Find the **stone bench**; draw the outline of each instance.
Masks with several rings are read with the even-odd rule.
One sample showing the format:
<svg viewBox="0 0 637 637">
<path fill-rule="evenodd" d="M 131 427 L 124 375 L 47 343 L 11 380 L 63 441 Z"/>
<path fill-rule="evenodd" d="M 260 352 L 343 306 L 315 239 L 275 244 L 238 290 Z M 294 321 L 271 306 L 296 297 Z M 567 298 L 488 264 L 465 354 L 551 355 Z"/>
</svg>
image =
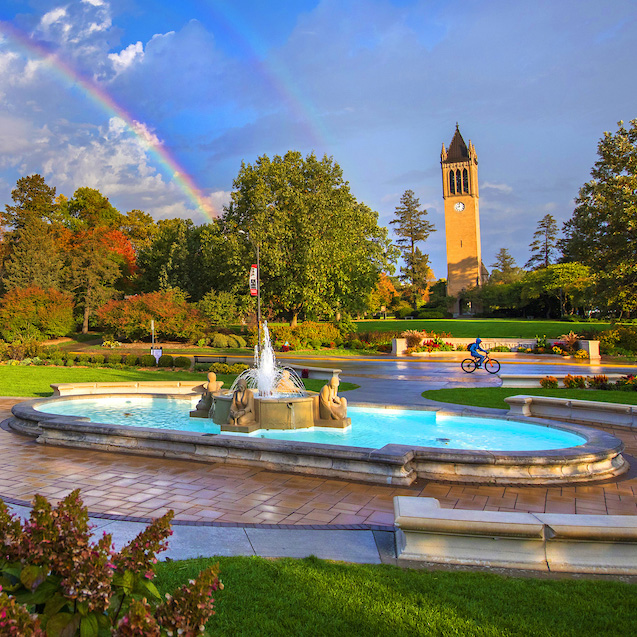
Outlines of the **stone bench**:
<svg viewBox="0 0 637 637">
<path fill-rule="evenodd" d="M 217 355 L 194 355 L 193 357 L 194 365 L 198 364 L 215 363 L 227 363 L 227 356 Z"/>
<path fill-rule="evenodd" d="M 538 396 L 519 395 L 508 397 L 504 399 L 509 405 L 508 417 L 541 417 L 594 425 L 604 425 L 637 428 L 637 406 L 622 404 Z"/>
<path fill-rule="evenodd" d="M 67 383 L 56 383 L 50 385 L 53 390 L 53 396 L 64 396 L 96 394 L 165 394 L 169 395 L 196 394 L 203 394 L 203 383 L 199 381 L 141 381 L 137 382 L 124 381 L 120 382 Z"/>
<path fill-rule="evenodd" d="M 452 565 L 525 569 L 540 571 L 637 575 L 637 516 L 601 515 L 548 514 L 516 512 L 480 511 L 457 509 L 441 509 L 437 499 L 402 496 L 396 496 L 394 500 L 397 554 L 398 560 L 411 560 Z"/>
</svg>

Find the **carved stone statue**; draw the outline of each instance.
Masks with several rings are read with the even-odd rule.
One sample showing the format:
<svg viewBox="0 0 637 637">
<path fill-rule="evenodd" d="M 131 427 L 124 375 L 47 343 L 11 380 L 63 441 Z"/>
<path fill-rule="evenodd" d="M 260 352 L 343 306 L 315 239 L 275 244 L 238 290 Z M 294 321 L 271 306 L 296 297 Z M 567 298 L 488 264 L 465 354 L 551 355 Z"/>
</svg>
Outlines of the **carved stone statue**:
<svg viewBox="0 0 637 637">
<path fill-rule="evenodd" d="M 247 383 L 245 379 L 240 379 L 234 392 L 229 414 L 229 425 L 244 425 L 249 424 L 255 421 L 254 402 L 253 391 L 247 388 Z"/>
<path fill-rule="evenodd" d="M 283 394 L 297 393 L 297 389 L 290 377 L 290 372 L 287 370 L 283 370 L 279 382 L 277 383 L 276 390 L 277 392 Z"/>
<path fill-rule="evenodd" d="M 342 420 L 347 418 L 347 400 L 337 395 L 339 383 L 338 377 L 334 375 L 326 385 L 322 389 L 319 395 L 319 416 L 321 420 Z"/>
<path fill-rule="evenodd" d="M 210 372 L 207 374 L 208 382 L 204 384 L 204 391 L 201 398 L 196 407 L 196 411 L 203 411 L 207 412 L 210 410 L 212 403 L 212 394 L 220 389 L 223 385 L 223 381 L 217 381 L 215 372 Z"/>
</svg>

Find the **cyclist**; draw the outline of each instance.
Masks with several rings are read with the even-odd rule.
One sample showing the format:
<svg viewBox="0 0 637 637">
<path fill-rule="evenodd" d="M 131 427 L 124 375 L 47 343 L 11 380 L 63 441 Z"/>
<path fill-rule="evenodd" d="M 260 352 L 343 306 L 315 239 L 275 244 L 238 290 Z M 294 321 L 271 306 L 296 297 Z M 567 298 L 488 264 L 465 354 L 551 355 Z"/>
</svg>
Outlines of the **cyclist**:
<svg viewBox="0 0 637 637">
<path fill-rule="evenodd" d="M 483 362 L 486 357 L 478 352 L 484 352 L 484 354 L 488 354 L 488 351 L 484 349 L 480 346 L 482 339 L 478 337 L 475 342 L 469 345 L 468 349 L 471 354 L 474 358 L 478 359 L 477 367 L 481 367 Z"/>
</svg>

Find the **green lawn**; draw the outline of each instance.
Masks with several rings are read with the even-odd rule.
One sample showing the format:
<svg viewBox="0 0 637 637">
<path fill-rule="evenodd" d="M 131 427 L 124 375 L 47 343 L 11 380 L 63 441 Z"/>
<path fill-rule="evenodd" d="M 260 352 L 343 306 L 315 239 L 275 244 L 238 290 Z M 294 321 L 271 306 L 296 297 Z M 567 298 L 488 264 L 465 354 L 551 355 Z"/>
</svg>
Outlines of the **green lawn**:
<svg viewBox="0 0 637 637">
<path fill-rule="evenodd" d="M 125 369 L 66 367 L 40 366 L 12 366 L 2 365 L 0 369 L 0 396 L 45 397 L 52 395 L 51 383 L 105 382 L 120 381 L 158 381 L 199 380 L 203 383 L 206 379 L 206 373 L 201 372 Z M 304 379 L 304 384 L 309 391 L 320 391 L 327 381 L 317 379 Z M 237 375 L 217 375 L 217 379 L 224 381 L 224 387 L 230 387 Z M 339 391 L 346 391 L 357 388 L 357 384 L 342 382 L 339 387 Z"/>
<path fill-rule="evenodd" d="M 376 331 L 389 331 L 422 330 L 433 331 L 437 333 L 449 333 L 452 337 L 465 338 L 484 337 L 501 338 L 533 338 L 538 335 L 545 335 L 549 338 L 556 338 L 572 330 L 578 334 L 578 330 L 593 330 L 600 331 L 610 328 L 610 323 L 573 323 L 558 321 L 552 321 L 513 319 L 418 319 L 414 320 L 390 320 L 356 321 L 357 332 Z"/>
<path fill-rule="evenodd" d="M 217 614 L 207 624 L 207 634 L 218 636 L 348 636 L 391 637 L 423 635 L 440 636 L 513 636 L 571 637 L 626 636 L 637 633 L 636 585 L 621 582 L 561 579 L 514 578 L 485 573 L 415 570 L 405 570 L 385 565 L 359 565 L 330 562 L 315 558 L 270 560 L 252 557 L 219 558 L 224 589 L 215 593 Z M 198 559 L 158 564 L 156 582 L 161 593 L 170 592 L 216 560 Z"/>
<path fill-rule="evenodd" d="M 498 388 L 459 388 L 432 390 L 423 391 L 422 396 L 429 399 L 449 403 L 480 407 L 485 407 L 503 409 L 508 409 L 509 405 L 503 401 L 507 396 L 522 395 L 532 395 L 616 403 L 637 404 L 637 392 L 612 390 L 608 391 L 581 389 L 568 389 L 560 388 L 556 389 L 532 388 Z"/>
</svg>

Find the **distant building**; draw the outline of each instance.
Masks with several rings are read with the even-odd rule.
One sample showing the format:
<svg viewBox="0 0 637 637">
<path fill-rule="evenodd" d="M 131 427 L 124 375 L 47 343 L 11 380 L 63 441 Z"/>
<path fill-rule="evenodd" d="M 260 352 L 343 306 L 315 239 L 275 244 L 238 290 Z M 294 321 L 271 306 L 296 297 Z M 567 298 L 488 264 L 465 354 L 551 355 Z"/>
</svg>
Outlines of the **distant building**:
<svg viewBox="0 0 637 637">
<path fill-rule="evenodd" d="M 445 221 L 447 258 L 447 296 L 457 297 L 452 309 L 455 316 L 465 313 L 474 313 L 478 308 L 469 308 L 463 296 L 464 291 L 473 287 L 481 287 L 488 274 L 482 263 L 481 254 L 477 154 L 470 140 L 468 148 L 457 126 L 448 150 L 442 145 L 441 160 Z"/>
</svg>

